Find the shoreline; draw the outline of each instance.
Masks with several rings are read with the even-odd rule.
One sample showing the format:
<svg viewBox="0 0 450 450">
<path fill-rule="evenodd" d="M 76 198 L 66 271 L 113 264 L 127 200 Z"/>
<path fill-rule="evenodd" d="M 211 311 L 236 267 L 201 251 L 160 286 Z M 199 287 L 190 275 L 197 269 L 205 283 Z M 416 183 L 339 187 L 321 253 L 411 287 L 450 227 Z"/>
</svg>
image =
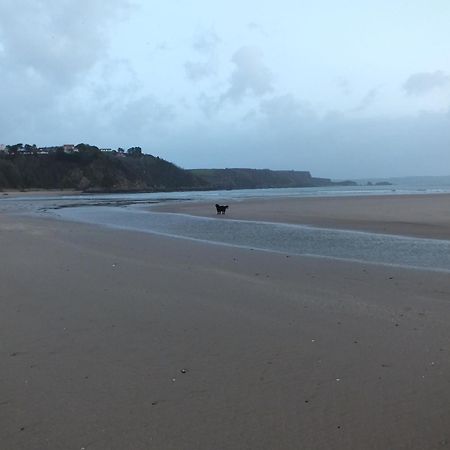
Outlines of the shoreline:
<svg viewBox="0 0 450 450">
<path fill-rule="evenodd" d="M 29 196 L 32 197 L 44 196 L 42 197 L 59 196 L 71 196 L 82 195 L 84 192 L 72 189 L 63 190 L 65 189 L 41 189 L 19 190 L 15 190 L 8 189 L 4 190 L 0 190 L 0 200 L 3 198 L 17 198 Z"/>
<path fill-rule="evenodd" d="M 64 195 L 102 195 L 113 194 L 124 195 L 145 194 L 196 193 L 209 192 L 214 193 L 221 192 L 225 194 L 224 199 L 228 193 L 245 191 L 250 192 L 267 191 L 271 192 L 290 191 L 294 190 L 299 192 L 298 198 L 311 197 L 301 195 L 302 191 L 306 192 L 311 189 L 323 189 L 324 191 L 335 188 L 360 188 L 356 191 L 350 190 L 351 194 L 339 195 L 335 195 L 319 194 L 314 194 L 313 198 L 320 198 L 382 196 L 407 196 L 450 195 L 450 186 L 445 186 L 447 189 L 442 192 L 442 190 L 434 186 L 435 192 L 427 192 L 426 186 L 422 189 L 416 188 L 416 192 L 412 193 L 402 191 L 405 187 L 395 185 L 393 189 L 385 189 L 389 186 L 345 185 L 336 184 L 328 186 L 277 187 L 255 188 L 235 188 L 231 189 L 221 188 L 212 189 L 209 187 L 204 187 L 154 190 L 155 189 L 107 189 L 95 188 L 84 190 L 79 190 L 71 188 L 63 189 L 57 188 L 53 189 L 37 188 L 16 189 L 4 188 L 0 188 L 0 197 L 3 195 L 47 195 L 57 194 Z M 269 196 L 269 198 L 294 198 L 298 197 L 283 193 L 279 195 Z M 257 195 L 242 198 L 264 198 Z M 336 193 L 341 191 L 338 189 Z"/>
<path fill-rule="evenodd" d="M 230 219 L 292 224 L 311 226 L 319 228 L 337 229 L 424 238 L 450 240 L 450 194 L 441 194 L 381 195 L 335 197 L 285 197 L 262 199 L 257 198 L 233 200 L 222 200 L 230 205 L 226 215 L 217 215 L 214 208 L 213 201 L 166 203 L 152 205 L 150 211 L 176 213 L 226 220 Z"/>
<path fill-rule="evenodd" d="M 184 214 L 153 213 L 148 211 L 149 207 L 127 208 L 101 206 L 97 208 L 61 208 L 57 213 L 58 218 L 65 220 L 140 233 L 147 233 L 205 243 L 293 255 L 307 255 L 344 261 L 385 265 L 423 270 L 438 270 L 447 273 L 450 269 L 450 241 L 375 233 L 351 230 L 323 229 L 317 227 L 270 222 L 255 222 L 243 220 L 231 220 L 219 221 L 215 219 L 191 216 Z"/>
</svg>

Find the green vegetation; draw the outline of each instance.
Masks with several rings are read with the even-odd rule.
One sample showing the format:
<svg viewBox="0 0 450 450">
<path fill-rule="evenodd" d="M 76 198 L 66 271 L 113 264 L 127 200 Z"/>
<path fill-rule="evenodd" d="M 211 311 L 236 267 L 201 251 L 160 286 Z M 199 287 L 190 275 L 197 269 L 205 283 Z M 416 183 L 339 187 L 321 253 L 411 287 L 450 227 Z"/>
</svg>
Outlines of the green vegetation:
<svg viewBox="0 0 450 450">
<path fill-rule="evenodd" d="M 126 157 L 124 152 L 102 152 L 97 147 L 85 144 L 79 144 L 73 152 L 65 153 L 62 146 L 47 154 L 19 154 L 15 146 L 12 152 L 9 147 L 6 152 L 0 155 L 0 188 L 7 189 L 30 189 L 34 188 L 49 189 L 77 189 L 85 191 L 155 191 L 201 189 L 206 187 L 206 183 L 192 174 L 163 159 L 149 155 L 143 155 L 139 147 L 129 149 Z"/>
<path fill-rule="evenodd" d="M 350 181 L 339 183 L 334 183 L 330 179 L 322 178 L 315 178 L 307 171 L 292 171 L 282 170 L 277 171 L 265 169 L 256 169 L 232 168 L 230 169 L 197 169 L 189 171 L 194 175 L 204 180 L 210 185 L 212 189 L 240 189 L 271 188 L 310 187 L 340 185 L 353 185 L 357 184 Z"/>
<path fill-rule="evenodd" d="M 328 179 L 312 177 L 308 171 L 281 171 L 246 169 L 206 169 L 184 170 L 169 162 L 157 157 L 143 153 L 141 147 L 132 147 L 127 150 L 120 148 L 116 150 L 102 149 L 88 144 L 68 145 L 56 147 L 38 148 L 34 145 L 20 144 L 6 146 L 0 153 L 0 189 L 72 189 L 90 192 L 106 191 L 110 192 L 198 190 L 271 188 L 290 187 L 305 187 L 356 184 L 352 182 L 333 183 Z"/>
</svg>

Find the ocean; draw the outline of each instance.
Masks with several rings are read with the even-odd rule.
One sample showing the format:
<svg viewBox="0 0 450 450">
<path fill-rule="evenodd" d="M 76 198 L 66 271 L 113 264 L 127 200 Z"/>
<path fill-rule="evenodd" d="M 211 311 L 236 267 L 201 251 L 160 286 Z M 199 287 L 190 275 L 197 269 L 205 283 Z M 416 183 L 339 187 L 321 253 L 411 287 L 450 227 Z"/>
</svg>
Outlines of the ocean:
<svg viewBox="0 0 450 450">
<path fill-rule="evenodd" d="M 85 194 L 65 196 L 45 196 L 41 197 L 33 195 L 29 197 L 25 194 L 19 199 L 14 200 L 38 202 L 37 201 L 61 200 L 74 201 L 78 200 L 85 201 L 132 201 L 136 202 L 180 200 L 204 201 L 219 199 L 231 199 L 236 200 L 249 198 L 280 197 L 331 197 L 354 196 L 385 195 L 401 195 L 450 193 L 450 176 L 448 177 L 417 177 L 382 179 L 374 179 L 370 182 L 384 181 L 393 182 L 391 186 L 369 186 L 365 184 L 371 180 L 357 180 L 363 184 L 356 186 L 343 186 L 296 188 L 281 188 L 199 191 L 173 192 L 104 194 Z M 8 200 L 4 196 L 1 200 Z"/>
</svg>

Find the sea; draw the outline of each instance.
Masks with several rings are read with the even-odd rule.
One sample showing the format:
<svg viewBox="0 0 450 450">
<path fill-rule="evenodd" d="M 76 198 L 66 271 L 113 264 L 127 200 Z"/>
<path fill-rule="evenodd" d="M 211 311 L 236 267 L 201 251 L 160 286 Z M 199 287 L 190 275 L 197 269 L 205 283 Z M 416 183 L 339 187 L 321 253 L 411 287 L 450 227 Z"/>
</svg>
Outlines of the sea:
<svg viewBox="0 0 450 450">
<path fill-rule="evenodd" d="M 115 194 L 87 194 L 72 196 L 24 196 L 14 199 L 0 198 L 0 208 L 10 201 L 22 204 L 27 212 L 59 219 L 94 224 L 99 226 L 207 242 L 216 245 L 233 246 L 261 251 L 358 262 L 368 264 L 386 265 L 424 270 L 450 272 L 450 240 L 428 239 L 346 230 L 327 229 L 308 226 L 255 221 L 233 220 L 234 219 L 218 220 L 214 213 L 211 217 L 196 217 L 183 214 L 151 212 L 151 204 L 166 202 L 209 201 L 213 204 L 227 200 L 236 202 L 251 198 L 299 197 L 336 197 L 353 196 L 431 194 L 450 193 L 450 177 L 431 177 L 427 179 L 397 179 L 392 185 L 374 186 L 363 185 L 347 187 L 341 186 L 313 188 L 264 189 L 190 192 Z"/>
<path fill-rule="evenodd" d="M 103 194 L 82 194 L 78 196 L 62 196 L 52 197 L 47 195 L 43 197 L 35 196 L 31 197 L 23 196 L 22 200 L 47 200 L 51 199 L 80 200 L 85 201 L 89 200 L 100 201 L 128 200 L 133 201 L 166 201 L 170 200 L 187 201 L 207 201 L 213 199 L 231 199 L 236 200 L 249 198 L 296 197 L 333 197 L 379 195 L 401 195 L 424 194 L 450 193 L 450 175 L 440 177 L 417 177 L 356 180 L 358 186 L 336 186 L 324 187 L 290 188 L 245 189 L 227 190 L 203 191 L 169 192 L 145 193 Z M 388 182 L 392 185 L 373 185 L 380 182 Z"/>
</svg>

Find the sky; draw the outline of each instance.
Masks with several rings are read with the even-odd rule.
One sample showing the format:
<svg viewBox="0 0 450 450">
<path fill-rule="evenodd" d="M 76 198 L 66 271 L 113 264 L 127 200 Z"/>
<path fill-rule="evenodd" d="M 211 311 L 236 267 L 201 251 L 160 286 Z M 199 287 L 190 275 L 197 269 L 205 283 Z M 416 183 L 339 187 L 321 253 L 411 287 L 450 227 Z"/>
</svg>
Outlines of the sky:
<svg viewBox="0 0 450 450">
<path fill-rule="evenodd" d="M 43 146 L 85 142 L 107 148 L 141 146 L 145 152 L 165 158 L 184 168 L 246 167 L 311 171 L 313 175 L 337 179 L 418 175 L 450 175 L 450 2 L 446 0 L 287 0 L 208 1 L 204 0 L 0 0 L 0 144 L 27 143 Z"/>
</svg>

